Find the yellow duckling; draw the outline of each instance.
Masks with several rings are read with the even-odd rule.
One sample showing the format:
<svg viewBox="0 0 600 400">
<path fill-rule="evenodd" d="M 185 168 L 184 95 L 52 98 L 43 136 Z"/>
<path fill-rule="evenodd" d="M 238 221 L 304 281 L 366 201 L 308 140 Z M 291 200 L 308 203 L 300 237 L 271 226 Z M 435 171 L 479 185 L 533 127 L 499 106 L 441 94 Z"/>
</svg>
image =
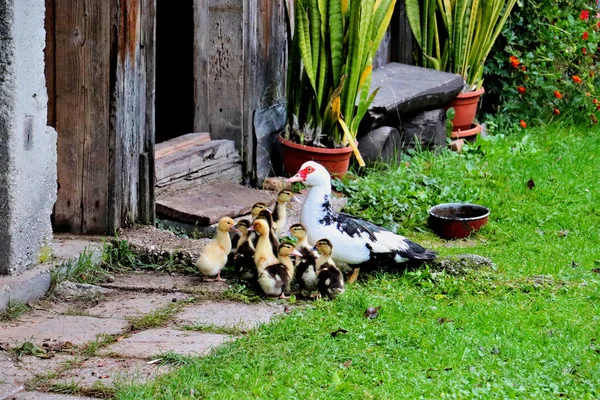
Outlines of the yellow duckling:
<svg viewBox="0 0 600 400">
<path fill-rule="evenodd" d="M 279 245 L 278 251 L 279 255 L 277 264 L 267 266 L 263 271 L 259 273 L 258 282 L 261 288 L 266 295 L 283 299 L 287 298 L 285 293 L 290 291 L 290 285 L 294 272 L 294 266 L 290 256 L 293 255 L 299 255 L 293 244 L 285 242 Z"/>
<path fill-rule="evenodd" d="M 273 227 L 277 235 L 280 235 L 286 222 L 287 218 L 287 204 L 294 199 L 292 190 L 286 189 L 282 189 L 278 194 L 275 205 L 272 212 L 273 222 Z"/>
<path fill-rule="evenodd" d="M 212 276 L 217 275 L 216 279 L 209 279 L 209 281 L 226 281 L 219 276 L 222 269 L 226 264 L 232 245 L 228 230 L 235 229 L 235 222 L 230 217 L 224 217 L 218 222 L 216 237 L 207 244 L 203 250 L 196 264 L 200 271 L 205 276 Z"/>
</svg>

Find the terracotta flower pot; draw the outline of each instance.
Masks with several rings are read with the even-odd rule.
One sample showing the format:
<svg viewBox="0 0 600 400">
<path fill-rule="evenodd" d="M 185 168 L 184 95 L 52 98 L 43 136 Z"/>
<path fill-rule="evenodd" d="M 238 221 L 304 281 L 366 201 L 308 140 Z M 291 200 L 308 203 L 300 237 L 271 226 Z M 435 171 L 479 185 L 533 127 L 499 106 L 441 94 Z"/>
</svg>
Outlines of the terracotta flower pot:
<svg viewBox="0 0 600 400">
<path fill-rule="evenodd" d="M 453 130 L 451 136 L 452 139 L 457 139 L 461 138 L 466 139 L 475 139 L 476 136 L 481 132 L 482 128 L 480 124 L 473 124 L 468 128 L 470 129 L 463 129 Z"/>
<path fill-rule="evenodd" d="M 480 89 L 475 91 L 463 93 L 459 93 L 459 95 L 446 106 L 446 109 L 453 107 L 455 111 L 455 116 L 452 121 L 453 125 L 453 131 L 469 129 L 473 123 L 481 95 L 485 92 L 483 87 Z"/>
<path fill-rule="evenodd" d="M 284 139 L 280 134 L 279 139 L 282 145 L 284 170 L 287 174 L 292 175 L 296 174 L 304 162 L 309 161 L 315 161 L 321 164 L 329 171 L 332 176 L 343 177 L 347 172 L 349 167 L 349 163 L 352 153 L 352 149 L 350 146 L 342 148 L 325 148 L 302 145 Z"/>
</svg>

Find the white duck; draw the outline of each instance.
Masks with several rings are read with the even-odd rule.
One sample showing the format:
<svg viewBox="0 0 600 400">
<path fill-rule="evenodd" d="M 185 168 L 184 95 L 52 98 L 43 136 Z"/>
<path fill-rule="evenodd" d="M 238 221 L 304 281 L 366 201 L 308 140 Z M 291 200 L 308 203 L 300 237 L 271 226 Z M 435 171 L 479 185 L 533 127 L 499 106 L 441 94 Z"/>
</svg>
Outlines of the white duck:
<svg viewBox="0 0 600 400">
<path fill-rule="evenodd" d="M 301 182 L 310 188 L 301 212 L 301 222 L 305 227 L 309 242 L 315 243 L 322 238 L 326 238 L 330 240 L 333 246 L 332 258 L 335 262 L 348 264 L 354 268 L 354 272 L 348 282 L 352 283 L 356 278 L 361 267 L 372 268 L 378 265 L 400 264 L 411 261 L 425 262 L 435 259 L 436 253 L 426 249 L 402 236 L 393 233 L 362 219 L 343 213 L 338 213 L 333 210 L 330 203 L 331 191 L 331 178 L 329 172 L 321 165 L 311 160 L 302 165 L 295 176 L 287 180 L 287 182 Z"/>
</svg>

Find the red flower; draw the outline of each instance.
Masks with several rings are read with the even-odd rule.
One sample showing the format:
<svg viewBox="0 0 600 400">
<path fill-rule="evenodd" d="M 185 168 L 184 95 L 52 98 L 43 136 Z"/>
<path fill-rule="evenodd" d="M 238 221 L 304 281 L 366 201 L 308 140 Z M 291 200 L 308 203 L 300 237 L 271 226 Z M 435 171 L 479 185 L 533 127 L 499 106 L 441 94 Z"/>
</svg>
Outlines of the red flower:
<svg viewBox="0 0 600 400">
<path fill-rule="evenodd" d="M 517 67 L 518 67 L 520 63 L 519 59 L 515 56 L 514 55 L 510 57 L 509 60 L 512 66 L 516 68 Z"/>
<path fill-rule="evenodd" d="M 556 91 L 555 89 L 554 94 L 557 99 L 561 99 L 563 97 L 561 93 L 557 90 Z"/>
<path fill-rule="evenodd" d="M 578 84 L 582 82 L 580 81 L 582 81 L 580 77 L 576 75 L 575 74 L 572 78 L 574 82 Z"/>
<path fill-rule="evenodd" d="M 580 15 L 580 19 L 585 21 L 589 19 L 589 11 L 587 10 L 582 10 Z"/>
<path fill-rule="evenodd" d="M 560 110 L 556 108 L 554 108 L 553 113 L 556 115 L 560 115 Z"/>
<path fill-rule="evenodd" d="M 582 38 L 583 40 L 587 40 L 589 36 L 588 32 L 586 30 L 583 34 Z"/>
<path fill-rule="evenodd" d="M 582 54 L 586 55 L 587 53 L 587 48 L 583 47 L 582 50 Z"/>
<path fill-rule="evenodd" d="M 589 73 L 590 77 L 594 77 L 595 75 L 594 71 L 590 71 Z"/>
<path fill-rule="evenodd" d="M 599 103 L 598 99 L 596 98 L 595 97 L 592 101 L 592 102 L 594 105 L 598 105 Z"/>
<path fill-rule="evenodd" d="M 526 122 L 524 120 L 520 120 L 520 122 L 519 123 L 522 128 L 526 128 L 527 126 Z"/>
<path fill-rule="evenodd" d="M 598 121 L 597 117 L 593 114 L 590 115 L 593 125 L 594 123 L 595 125 Z"/>
<path fill-rule="evenodd" d="M 522 86 L 518 86 L 518 88 L 517 89 L 519 94 L 524 94 L 526 92 L 526 88 Z"/>
<path fill-rule="evenodd" d="M 521 65 L 520 68 L 520 70 L 525 71 L 527 71 L 527 67 L 525 65 Z"/>
</svg>

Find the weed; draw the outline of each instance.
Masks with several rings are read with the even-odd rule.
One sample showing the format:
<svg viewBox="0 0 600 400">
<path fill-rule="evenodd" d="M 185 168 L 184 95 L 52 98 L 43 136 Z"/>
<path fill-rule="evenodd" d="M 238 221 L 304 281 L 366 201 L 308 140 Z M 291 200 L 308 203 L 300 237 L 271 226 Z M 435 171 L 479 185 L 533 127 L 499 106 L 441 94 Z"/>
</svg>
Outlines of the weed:
<svg viewBox="0 0 600 400">
<path fill-rule="evenodd" d="M 248 288 L 243 284 L 230 284 L 227 290 L 226 290 L 220 294 L 220 298 L 224 300 L 228 300 L 240 302 L 247 304 L 249 304 L 257 302 L 262 301 L 262 298 Z"/>
<path fill-rule="evenodd" d="M 55 288 L 57 284 L 66 280 L 79 283 L 97 284 L 106 280 L 109 275 L 109 271 L 103 267 L 100 261 L 100 256 L 96 249 L 87 248 L 75 259 L 69 260 L 51 270 L 51 288 Z"/>
<path fill-rule="evenodd" d="M 138 316 L 126 318 L 130 325 L 129 329 L 132 331 L 141 330 L 163 326 L 170 320 L 172 316 L 181 310 L 186 302 L 179 302 L 177 303 L 172 303 L 164 307 L 153 312 Z"/>
<path fill-rule="evenodd" d="M 169 365 L 178 366 L 187 365 L 191 364 L 195 357 L 186 356 L 170 351 L 169 352 L 157 355 L 154 359 L 159 359 L 161 365 Z"/>
<path fill-rule="evenodd" d="M 188 331 L 193 331 L 206 332 L 218 334 L 224 334 L 236 336 L 243 335 L 248 333 L 248 329 L 236 325 L 232 326 L 219 326 L 211 324 L 196 324 L 198 325 L 186 326 L 182 326 L 181 329 Z"/>
<path fill-rule="evenodd" d="M 97 355 L 98 350 L 108 345 L 117 341 L 117 335 L 111 335 L 102 333 L 97 335 L 95 340 L 86 344 L 79 352 L 80 356 L 89 357 Z"/>
<path fill-rule="evenodd" d="M 38 255 L 38 264 L 43 264 L 49 262 L 52 258 L 52 248 L 50 244 L 46 243 L 40 249 Z"/>
<path fill-rule="evenodd" d="M 0 311 L 0 322 L 12 321 L 17 319 L 23 314 L 29 310 L 29 307 L 25 303 L 13 300 L 9 300 L 9 301 L 4 311 Z"/>
</svg>

